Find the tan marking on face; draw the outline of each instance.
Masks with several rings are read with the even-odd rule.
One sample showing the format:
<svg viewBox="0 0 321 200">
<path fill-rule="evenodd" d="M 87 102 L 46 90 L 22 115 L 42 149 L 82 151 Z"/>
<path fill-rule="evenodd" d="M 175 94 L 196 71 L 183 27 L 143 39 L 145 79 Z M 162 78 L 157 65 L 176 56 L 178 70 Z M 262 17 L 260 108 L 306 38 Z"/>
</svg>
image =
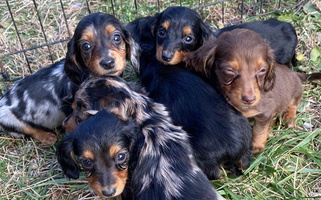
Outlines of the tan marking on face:
<svg viewBox="0 0 321 200">
<path fill-rule="evenodd" d="M 171 61 L 166 63 L 170 65 L 175 65 L 179 63 L 184 61 L 188 53 L 189 52 L 181 51 L 183 50 L 178 50 L 176 51 L 175 51 L 174 55 Z"/>
<path fill-rule="evenodd" d="M 122 42 L 119 49 L 113 46 L 110 48 L 109 52 L 111 57 L 114 58 L 115 64 L 114 68 L 110 70 L 114 73 L 112 74 L 118 76 L 125 70 L 126 64 L 126 47 L 124 42 Z"/>
<path fill-rule="evenodd" d="M 105 197 L 104 196 L 102 193 L 102 187 L 100 183 L 99 184 L 99 179 L 95 173 L 94 173 L 89 177 L 87 179 L 89 187 L 93 190 L 95 194 L 101 197 Z"/>
<path fill-rule="evenodd" d="M 170 26 L 170 21 L 165 21 L 160 25 L 166 30 L 168 30 Z"/>
<path fill-rule="evenodd" d="M 265 64 L 268 69 L 268 65 L 263 58 L 260 57 L 260 58 L 256 60 L 256 65 L 254 66 L 257 66 L 257 71 L 261 69 Z"/>
<path fill-rule="evenodd" d="M 158 45 L 157 43 L 157 49 L 156 54 L 157 60 L 165 64 L 167 63 L 164 63 L 163 59 L 162 61 L 162 56 L 163 46 L 162 45 Z"/>
<path fill-rule="evenodd" d="M 95 158 L 94 153 L 90 151 L 84 151 L 83 154 L 84 157 L 90 160 L 94 160 Z"/>
<path fill-rule="evenodd" d="M 192 33 L 192 31 L 191 27 L 187 26 L 186 25 L 183 29 L 183 34 L 184 36 L 189 35 L 193 34 Z"/>
<path fill-rule="evenodd" d="M 240 63 L 236 60 L 232 60 L 234 61 L 229 61 L 228 64 L 232 67 L 234 71 L 239 71 L 240 67 Z"/>
<path fill-rule="evenodd" d="M 118 153 L 121 149 L 122 148 L 118 145 L 111 145 L 109 149 L 109 153 L 112 158 L 115 158 Z"/>
<path fill-rule="evenodd" d="M 128 169 L 124 170 L 121 171 L 117 170 L 116 169 L 113 173 L 113 176 L 116 177 L 116 182 L 113 186 L 116 188 L 116 192 L 114 196 L 120 195 L 123 191 L 125 187 L 128 176 Z"/>
<path fill-rule="evenodd" d="M 79 39 L 84 40 L 91 42 L 91 43 L 95 41 L 95 28 L 92 26 L 88 26 L 82 33 L 81 38 Z"/>
<path fill-rule="evenodd" d="M 107 47 L 109 50 L 108 56 L 112 57 L 114 59 L 115 65 L 113 68 L 109 69 L 102 68 L 100 65 L 101 60 L 105 59 L 105 57 L 103 58 L 98 57 L 97 55 L 93 54 L 90 62 L 88 65 L 88 66 L 94 74 L 99 75 L 110 75 L 119 76 L 122 74 L 126 67 L 126 47 L 124 41 L 120 46 L 120 48 L 119 49 L 112 45 L 109 46 L 111 47 Z"/>
<path fill-rule="evenodd" d="M 112 25 L 108 24 L 110 25 L 108 25 L 105 27 L 105 31 L 108 35 L 112 35 L 112 34 L 116 29 L 116 27 Z"/>
<path fill-rule="evenodd" d="M 100 65 L 101 58 L 100 57 L 98 54 L 99 53 L 98 49 L 94 49 L 92 52 L 92 53 L 89 60 L 88 59 L 88 63 L 86 63 L 87 66 L 93 74 L 98 75 L 105 75 L 105 71 Z"/>
</svg>

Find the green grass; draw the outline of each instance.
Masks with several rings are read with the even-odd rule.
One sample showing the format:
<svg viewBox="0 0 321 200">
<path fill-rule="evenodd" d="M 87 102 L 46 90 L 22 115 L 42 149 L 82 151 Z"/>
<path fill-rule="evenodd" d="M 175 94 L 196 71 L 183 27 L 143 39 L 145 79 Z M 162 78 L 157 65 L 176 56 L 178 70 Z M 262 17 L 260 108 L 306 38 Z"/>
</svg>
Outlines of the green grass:
<svg viewBox="0 0 321 200">
<path fill-rule="evenodd" d="M 296 128 L 287 128 L 281 119 L 277 120 L 269 139 L 266 150 L 254 155 L 251 166 L 246 170 L 243 176 L 237 177 L 225 173 L 220 180 L 213 181 L 213 185 L 221 195 L 227 199 L 269 200 L 298 199 L 321 199 L 321 87 L 320 83 L 308 83 L 304 85 L 304 92 L 298 113 Z M 64 177 L 55 157 L 55 146 L 48 148 L 43 147 L 38 141 L 11 138 L 4 133 L 0 133 L 0 199 L 90 199 L 98 199 L 91 192 L 83 175 L 77 180 L 69 180 Z M 271 17 L 276 17 L 284 21 L 290 22 L 295 26 L 299 39 L 297 50 L 299 62 L 298 66 L 293 69 L 309 73 L 321 70 L 321 54 L 320 50 L 321 42 L 321 17 L 319 12 L 321 8 L 321 3 L 316 0 L 311 0 L 306 5 L 280 11 L 275 14 L 260 18 L 254 16 L 278 8 L 278 0 L 265 1 L 263 11 L 258 10 L 256 1 L 247 0 L 244 5 L 245 10 L 243 18 L 251 21 Z M 37 24 L 37 17 L 33 9 L 33 2 L 29 0 L 22 7 L 22 1 L 9 1 L 16 19 L 19 30 L 24 30 L 24 34 L 21 35 L 25 48 L 44 43 L 43 35 Z M 59 7 L 59 0 L 53 1 L 41 0 L 37 1 L 49 42 L 59 39 L 68 38 L 68 32 Z M 237 8 L 235 1 L 224 2 L 224 22 L 222 18 L 222 4 L 196 9 L 210 24 L 217 27 L 221 27 L 230 22 L 240 20 L 240 13 Z M 154 14 L 158 9 L 156 1 L 140 0 L 136 12 L 133 1 L 115 0 L 114 5 L 115 15 L 122 21 L 126 23 L 137 17 Z M 0 40 L 1 54 L 19 50 L 20 48 L 5 2 L 0 1 Z M 1 62 L 12 78 L 29 74 L 23 54 L 19 54 L 1 58 Z M 71 34 L 81 17 L 87 14 L 84 0 L 77 2 L 69 0 L 63 0 Z M 31 61 L 31 66 L 34 71 L 51 63 L 48 54 L 48 49 L 44 47 L 27 53 Z M 98 11 L 113 13 L 109 0 L 91 0 L 90 7 L 93 12 Z M 55 60 L 63 58 L 66 52 L 66 42 L 51 47 Z M 211 1 L 200 1 L 184 0 L 181 5 L 191 7 L 200 5 Z M 173 2 L 168 0 L 160 1 L 159 12 L 169 5 L 179 5 L 179 1 Z M 126 80 L 134 80 L 133 71 L 129 67 L 126 74 Z M 281 8 L 295 4 L 294 0 L 282 1 Z M 1 89 L 5 88 L 0 82 Z M 62 132 L 60 138 L 64 137 Z"/>
</svg>

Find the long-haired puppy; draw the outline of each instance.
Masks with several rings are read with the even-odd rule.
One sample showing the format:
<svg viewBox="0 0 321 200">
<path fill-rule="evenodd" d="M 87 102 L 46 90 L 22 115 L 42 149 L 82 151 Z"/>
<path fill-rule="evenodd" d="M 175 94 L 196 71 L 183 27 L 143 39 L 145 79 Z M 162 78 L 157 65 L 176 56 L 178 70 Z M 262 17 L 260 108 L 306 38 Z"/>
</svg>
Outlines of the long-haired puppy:
<svg viewBox="0 0 321 200">
<path fill-rule="evenodd" d="M 145 95 L 134 91 L 131 86 L 118 77 L 95 77 L 83 83 L 75 101 L 76 106 L 71 117 L 66 120 L 65 124 L 76 125 L 72 120 L 77 120 L 76 124 L 77 128 L 72 132 L 67 134 L 57 149 L 57 158 L 65 174 L 71 178 L 78 178 L 80 169 L 78 161 L 86 172 L 89 185 L 98 196 L 114 197 L 122 193 L 124 188 L 130 188 L 122 194 L 123 199 L 136 199 L 140 200 L 151 199 L 155 200 L 188 199 L 223 199 L 216 192 L 205 175 L 196 163 L 187 133 L 180 127 L 173 124 L 164 106 L 154 102 Z M 78 117 L 85 113 L 95 115 L 84 121 Z"/>
<path fill-rule="evenodd" d="M 194 111 L 190 111 L 189 115 L 181 116 L 181 119 L 186 119 L 190 123 L 188 127 L 187 132 L 190 137 L 195 158 L 198 165 L 210 179 L 216 179 L 220 177 L 221 167 L 229 169 L 237 175 L 241 175 L 240 166 L 243 170 L 248 167 L 251 159 L 251 130 L 249 125 L 247 119 L 232 109 L 229 113 L 225 111 L 230 107 L 227 103 L 222 103 L 220 99 L 208 98 L 205 100 L 217 100 L 217 105 L 216 110 L 208 110 L 206 113 L 204 108 L 200 105 L 193 104 L 195 107 L 204 109 L 205 115 L 200 115 Z M 158 111 L 157 103 L 155 103 L 138 89 L 132 90 L 133 86 L 125 83 L 123 80 L 117 77 L 96 77 L 83 83 L 75 95 L 75 99 L 72 104 L 73 112 L 63 123 L 65 128 L 70 131 L 74 129 L 78 124 L 90 116 L 94 110 L 99 110 L 104 108 L 119 115 L 121 119 L 125 120 L 130 116 L 135 115 L 136 122 L 140 124 L 152 113 Z M 231 128 L 229 123 L 236 124 Z M 209 124 L 203 124 L 204 121 Z M 210 119 L 204 118 L 209 116 Z"/>
<path fill-rule="evenodd" d="M 295 29 L 292 24 L 275 19 L 271 18 L 271 19 L 252 22 L 243 23 L 243 24 L 229 26 L 224 28 L 220 29 L 213 34 L 218 38 L 224 32 L 233 30 L 238 28 L 247 29 L 254 31 L 260 34 L 268 43 L 273 50 L 275 59 L 277 63 L 287 65 L 288 67 L 296 65 L 296 55 L 295 51 L 298 41 L 297 35 Z"/>
<path fill-rule="evenodd" d="M 57 139 L 57 135 L 55 133 L 55 128 L 60 127 L 63 121 L 72 111 L 71 104 L 73 101 L 73 96 L 77 88 L 68 78 L 64 72 L 64 65 L 65 61 L 61 59 L 61 61 L 47 67 L 41 69 L 33 74 L 28 76 L 14 84 L 14 85 L 9 91 L 5 93 L 3 97 L 0 101 L 0 130 L 7 132 L 14 137 L 18 137 L 26 135 L 34 138 L 38 140 L 44 145 L 49 146 L 55 143 Z"/>
<path fill-rule="evenodd" d="M 145 17 L 137 19 L 127 25 L 127 28 L 136 41 L 140 46 L 143 54 L 149 53 L 150 50 L 156 49 L 156 59 L 166 65 L 174 65 L 183 62 L 188 53 L 198 48 L 209 38 L 214 37 L 210 27 L 202 21 L 198 13 L 186 7 L 170 7 L 160 13 L 158 13 L 151 17 Z"/>
<path fill-rule="evenodd" d="M 65 59 L 50 66 L 42 69 L 16 83 L 12 89 L 6 93 L 0 101 L 0 129 L 10 133 L 15 136 L 27 135 L 39 140 L 45 145 L 52 145 L 57 139 L 54 129 L 60 126 L 65 117 L 71 113 L 71 103 L 78 84 L 79 84 L 91 74 L 96 75 L 107 74 L 119 76 L 124 70 L 126 65 L 126 58 L 130 59 L 134 65 L 138 63 L 136 59 L 138 51 L 132 40 L 123 26 L 114 16 L 102 13 L 94 13 L 84 17 L 78 24 L 72 39 L 68 44 L 68 49 Z"/>
<path fill-rule="evenodd" d="M 302 93 L 302 82 L 306 80 L 315 80 L 321 78 L 321 73 L 317 73 L 308 75 L 291 71 L 284 65 L 277 64 L 274 59 L 274 55 L 272 50 L 266 41 L 258 34 L 250 30 L 242 29 L 236 29 L 232 31 L 223 33 L 217 40 L 209 41 L 196 51 L 188 55 L 187 62 L 187 66 L 203 74 L 213 81 L 214 87 L 218 86 L 230 104 L 232 105 L 246 117 L 250 118 L 254 117 L 255 123 L 253 127 L 253 151 L 257 152 L 265 148 L 267 139 L 275 117 L 284 113 L 283 117 L 288 123 L 289 128 L 295 126 L 295 120 L 297 107 Z"/>
<path fill-rule="evenodd" d="M 139 47 L 134 42 L 121 22 L 113 16 L 105 13 L 93 13 L 81 19 L 76 28 L 73 36 L 68 45 L 68 50 L 66 56 L 65 72 L 72 82 L 79 85 L 92 74 L 97 75 L 111 75 L 120 76 L 125 69 L 126 65 L 126 59 L 130 60 L 134 68 L 137 68 L 139 63 L 137 59 L 139 50 Z"/>
<path fill-rule="evenodd" d="M 204 28 L 204 24 L 196 12 L 184 7 L 170 7 L 163 12 L 152 17 L 142 18 L 135 20 L 127 25 L 127 28 L 141 48 L 139 75 L 140 81 L 152 99 L 156 102 L 164 104 L 168 109 L 171 117 L 176 125 L 180 125 L 189 134 L 195 157 L 199 166 L 210 179 L 216 179 L 220 177 L 220 167 L 223 165 L 235 172 L 235 163 L 242 163 L 243 170 L 249 166 L 251 153 L 251 128 L 247 119 L 240 113 L 230 106 L 223 96 L 216 91 L 208 82 L 185 68 L 184 59 L 174 59 L 176 53 L 173 53 L 173 59 L 180 62 L 174 66 L 172 61 L 164 61 L 156 52 L 170 51 L 177 52 L 179 48 L 173 48 L 169 51 L 167 41 L 182 43 L 187 54 L 197 49 L 209 36 Z M 143 32 L 145 34 L 135 34 Z M 186 40 L 190 42 L 186 45 Z"/>
</svg>

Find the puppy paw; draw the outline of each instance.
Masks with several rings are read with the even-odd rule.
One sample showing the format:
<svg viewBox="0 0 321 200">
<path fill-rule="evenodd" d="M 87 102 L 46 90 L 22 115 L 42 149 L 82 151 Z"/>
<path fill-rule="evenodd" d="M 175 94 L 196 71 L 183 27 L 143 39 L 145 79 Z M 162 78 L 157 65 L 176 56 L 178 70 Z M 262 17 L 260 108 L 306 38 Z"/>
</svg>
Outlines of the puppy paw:
<svg viewBox="0 0 321 200">
<path fill-rule="evenodd" d="M 45 146 L 52 146 L 57 140 L 57 138 L 56 134 L 48 132 L 44 135 L 44 137 L 40 139 L 41 143 Z"/>
<path fill-rule="evenodd" d="M 287 122 L 287 127 L 290 128 L 294 128 L 296 125 L 296 121 L 294 120 Z"/>
<path fill-rule="evenodd" d="M 253 153 L 257 153 L 264 149 L 265 147 L 265 145 L 261 144 L 254 144 L 253 142 L 253 147 L 252 151 Z"/>
</svg>

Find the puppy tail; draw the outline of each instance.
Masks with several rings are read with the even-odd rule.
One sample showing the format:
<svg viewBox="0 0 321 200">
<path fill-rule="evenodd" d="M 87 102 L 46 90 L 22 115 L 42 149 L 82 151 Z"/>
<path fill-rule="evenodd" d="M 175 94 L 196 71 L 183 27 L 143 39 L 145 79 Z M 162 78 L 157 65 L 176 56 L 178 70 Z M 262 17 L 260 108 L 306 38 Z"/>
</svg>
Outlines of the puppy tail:
<svg viewBox="0 0 321 200">
<path fill-rule="evenodd" d="M 300 78 L 302 82 L 305 81 L 310 81 L 321 80 L 321 72 L 317 72 L 319 73 L 306 74 L 302 73 L 297 73 L 298 77 Z"/>
</svg>

